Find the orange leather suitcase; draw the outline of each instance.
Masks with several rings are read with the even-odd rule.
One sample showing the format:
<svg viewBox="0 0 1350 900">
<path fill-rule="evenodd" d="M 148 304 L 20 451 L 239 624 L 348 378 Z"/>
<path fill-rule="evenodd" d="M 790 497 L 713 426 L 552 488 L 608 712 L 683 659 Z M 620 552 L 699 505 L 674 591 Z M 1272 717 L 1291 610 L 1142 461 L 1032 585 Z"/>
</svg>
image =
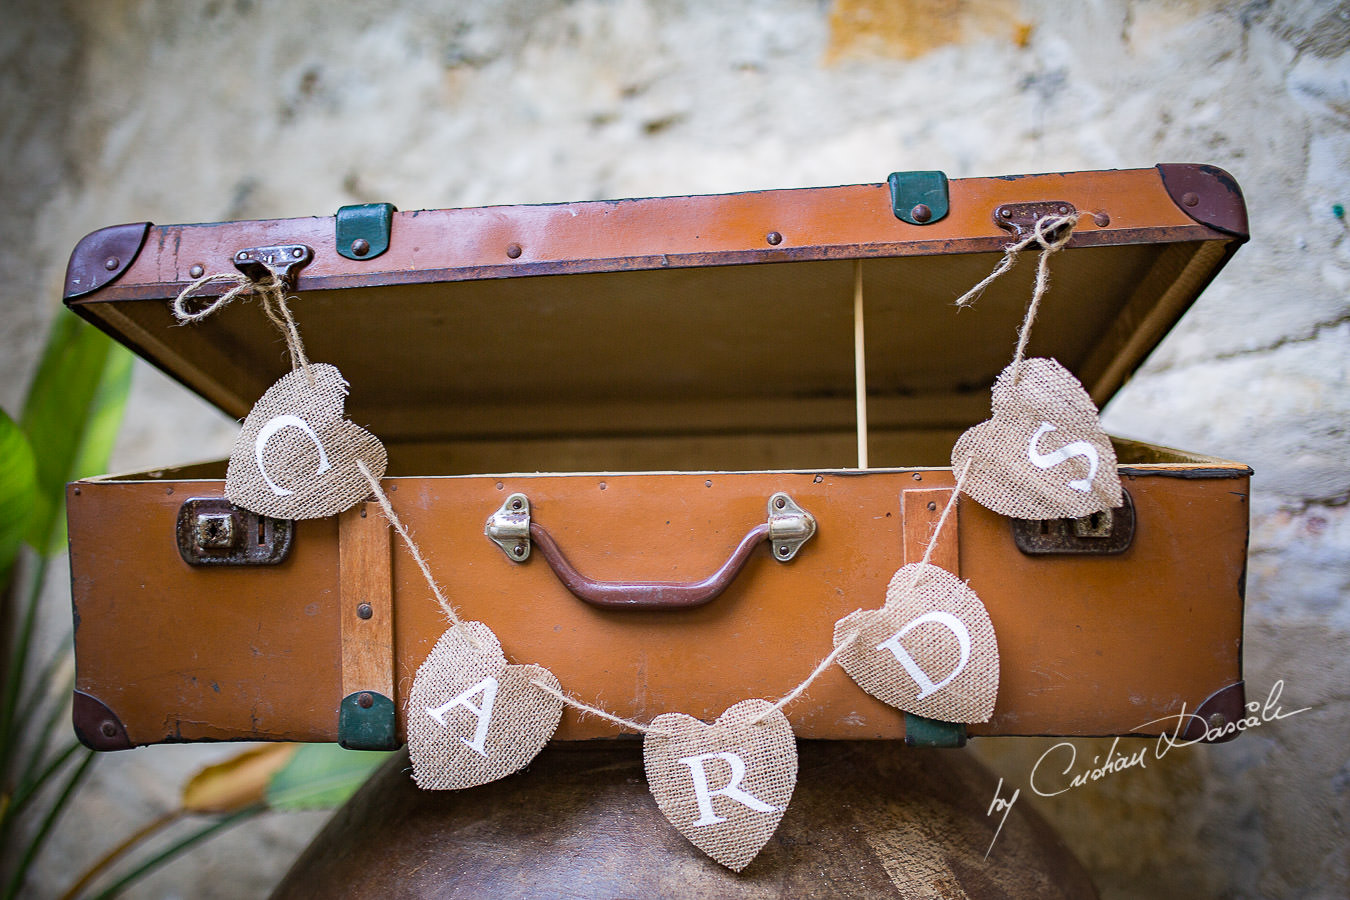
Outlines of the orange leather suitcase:
<svg viewBox="0 0 1350 900">
<path fill-rule="evenodd" d="M 73 251 L 66 304 L 232 416 L 240 417 L 288 367 L 283 348 L 257 303 L 234 303 L 194 327 L 177 327 L 169 304 L 194 278 L 295 247 L 271 266 L 293 278 L 293 309 L 312 360 L 335 364 L 350 383 L 347 416 L 385 441 L 391 462 L 383 485 L 462 616 L 490 624 L 511 661 L 546 665 L 571 695 L 641 722 L 671 710 L 709 720 L 742 698 L 783 696 L 830 651 L 833 622 L 857 608 L 877 608 L 897 567 L 919 559 L 954 485 L 949 452 L 959 433 L 988 416 L 991 384 L 1010 357 L 1035 266 L 1025 261 L 960 314 L 951 301 L 994 268 L 1005 246 L 1049 212 L 1085 213 L 1053 270 L 1028 351 L 1060 360 L 1104 406 L 1247 237 L 1242 194 L 1226 172 L 1199 165 L 948 181 L 938 173 L 896 173 L 887 183 L 727 195 L 413 212 L 373 204 L 320 218 L 178 226 L 124 225 L 91 233 Z M 171 741 L 258 739 L 397 746 L 405 732 L 403 707 L 414 673 L 446 625 L 417 568 L 372 501 L 333 518 L 288 522 L 257 517 L 224 501 L 225 462 L 77 481 L 68 492 L 77 658 L 76 732 L 98 750 Z M 985 604 L 998 637 L 1002 676 L 993 718 L 968 734 L 1157 734 L 1196 710 L 1189 734 L 1217 733 L 1242 713 L 1242 620 L 1250 469 L 1239 463 L 1113 438 L 1128 503 L 1107 516 L 1045 522 L 1008 520 L 963 497 L 932 558 L 967 581 Z M 798 736 L 959 744 L 968 729 L 909 717 L 864 693 L 836 666 L 786 711 Z M 613 737 L 616 726 L 567 710 L 556 739 Z M 356 709 L 361 693 L 383 701 Z"/>
</svg>

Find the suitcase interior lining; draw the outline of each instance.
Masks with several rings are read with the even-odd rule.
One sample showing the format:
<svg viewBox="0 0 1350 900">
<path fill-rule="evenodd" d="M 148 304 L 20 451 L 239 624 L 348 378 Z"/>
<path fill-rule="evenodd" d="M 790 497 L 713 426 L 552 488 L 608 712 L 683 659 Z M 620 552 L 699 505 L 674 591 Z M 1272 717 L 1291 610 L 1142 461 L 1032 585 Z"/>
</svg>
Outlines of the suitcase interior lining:
<svg viewBox="0 0 1350 900">
<path fill-rule="evenodd" d="M 351 384 L 347 415 L 380 436 L 391 450 L 391 476 L 548 471 L 732 471 L 841 468 L 856 465 L 853 318 L 854 259 L 473 280 L 326 291 L 306 289 L 292 305 L 311 359 L 337 364 Z M 870 461 L 873 467 L 946 466 L 956 437 L 989 414 L 989 388 L 1012 354 L 1035 271 L 1032 253 L 966 311 L 952 306 L 957 294 L 992 270 L 998 253 L 863 258 Z M 1218 240 L 1074 248 L 1055 257 L 1052 284 L 1033 332 L 1028 354 L 1053 356 L 1078 374 L 1100 405 L 1110 398 L 1220 266 L 1231 242 Z M 199 393 L 238 418 L 288 366 L 284 344 L 254 302 L 236 303 L 196 326 L 175 327 L 164 299 L 91 304 L 102 321 Z"/>
</svg>

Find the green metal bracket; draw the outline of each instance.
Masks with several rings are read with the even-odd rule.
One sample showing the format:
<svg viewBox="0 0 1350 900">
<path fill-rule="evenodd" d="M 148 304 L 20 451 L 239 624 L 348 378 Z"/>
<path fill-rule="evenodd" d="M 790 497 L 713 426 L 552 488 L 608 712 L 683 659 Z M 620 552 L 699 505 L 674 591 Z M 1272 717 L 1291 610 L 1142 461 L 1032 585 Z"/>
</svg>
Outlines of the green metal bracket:
<svg viewBox="0 0 1350 900">
<path fill-rule="evenodd" d="M 962 723 L 955 723 L 921 717 L 910 713 L 905 713 L 905 733 L 904 742 L 906 746 L 918 747 L 958 748 L 965 745 L 967 738 L 966 725 Z"/>
<path fill-rule="evenodd" d="M 339 714 L 338 741 L 343 748 L 355 750 L 397 750 L 401 745 L 397 735 L 397 719 L 393 700 L 377 692 L 363 691 L 350 694 L 341 701 Z"/>
<path fill-rule="evenodd" d="M 948 179 L 942 171 L 892 172 L 888 178 L 894 215 L 904 222 L 915 225 L 926 225 L 942 220 L 949 213 L 949 200 Z"/>
<path fill-rule="evenodd" d="M 394 206 L 387 203 L 373 203 L 340 207 L 336 217 L 336 249 L 343 257 L 354 260 L 370 260 L 383 254 L 389 248 Z"/>
</svg>

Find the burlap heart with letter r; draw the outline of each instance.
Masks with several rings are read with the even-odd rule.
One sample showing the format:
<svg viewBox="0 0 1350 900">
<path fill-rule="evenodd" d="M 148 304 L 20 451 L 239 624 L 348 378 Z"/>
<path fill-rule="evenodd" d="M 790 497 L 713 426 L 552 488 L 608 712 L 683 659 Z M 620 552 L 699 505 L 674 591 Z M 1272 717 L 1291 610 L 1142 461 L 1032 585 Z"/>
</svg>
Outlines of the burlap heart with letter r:
<svg viewBox="0 0 1350 900">
<path fill-rule="evenodd" d="M 556 730 L 562 714 L 563 701 L 531 684 L 536 680 L 560 691 L 559 683 L 549 670 L 537 665 L 508 665 L 495 634 L 482 622 L 464 622 L 447 629 L 419 668 L 407 701 L 407 731 L 414 778 L 420 788 L 432 790 L 460 789 L 491 782 L 522 769 L 537 755 Z"/>
<path fill-rule="evenodd" d="M 370 495 L 372 488 L 354 464 L 359 458 L 377 480 L 383 476 L 387 463 L 386 450 L 378 438 L 343 417 L 348 385 L 337 368 L 328 364 L 313 364 L 289 372 L 269 388 L 251 410 L 234 445 L 227 470 L 226 493 L 232 503 L 264 516 L 285 519 L 309 519 L 338 514 Z"/>
<path fill-rule="evenodd" d="M 797 775 L 796 739 L 785 715 L 763 699 L 749 699 L 731 706 L 711 725 L 680 713 L 661 714 L 652 722 L 642 744 L 648 785 L 662 813 L 689 841 L 722 865 L 738 873 L 753 859 L 775 831 L 791 799 Z"/>
<path fill-rule="evenodd" d="M 993 626 L 983 604 L 966 583 L 940 567 L 918 563 L 899 568 L 888 586 L 885 604 L 880 610 L 857 610 L 835 623 L 834 644 L 837 648 L 854 632 L 857 636 L 839 658 L 840 665 L 866 692 L 894 707 L 920 716 L 950 722 L 980 723 L 990 719 L 998 692 L 1000 659 Z"/>
<path fill-rule="evenodd" d="M 1122 498 L 1116 458 L 1111 442 L 1099 425 L 1098 411 L 1080 382 L 1056 360 L 1034 357 L 1011 365 L 999 375 L 992 392 L 992 418 L 964 432 L 952 451 L 952 468 L 959 471 L 972 461 L 963 485 L 964 492 L 982 505 L 1005 516 L 1027 519 L 1080 517 L 1121 505 Z"/>
</svg>

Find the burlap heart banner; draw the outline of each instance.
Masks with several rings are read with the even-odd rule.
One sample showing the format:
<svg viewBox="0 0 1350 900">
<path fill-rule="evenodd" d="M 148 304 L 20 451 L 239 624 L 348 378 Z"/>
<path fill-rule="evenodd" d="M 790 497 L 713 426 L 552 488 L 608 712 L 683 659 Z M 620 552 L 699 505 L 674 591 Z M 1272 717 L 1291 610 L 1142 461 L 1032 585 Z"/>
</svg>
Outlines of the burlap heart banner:
<svg viewBox="0 0 1350 900">
<path fill-rule="evenodd" d="M 722 865 L 738 873 L 753 859 L 775 831 L 791 799 L 797 775 L 796 740 L 785 714 L 763 699 L 749 699 L 731 706 L 711 726 L 680 712 L 663 714 L 655 718 L 644 738 L 643 751 L 647 783 L 662 813 L 689 841 Z"/>
<path fill-rule="evenodd" d="M 857 636 L 839 657 L 840 666 L 868 693 L 898 709 L 928 718 L 951 722 L 977 723 L 990 720 L 999 685 L 999 654 L 993 627 L 983 603 L 968 585 L 941 567 L 920 563 L 905 566 L 896 572 L 888 586 L 885 604 L 880 610 L 857 610 L 835 623 L 834 643 L 837 648 L 856 632 Z"/>
<path fill-rule="evenodd" d="M 377 481 L 384 474 L 387 463 L 385 448 L 378 438 L 343 417 L 348 385 L 337 368 L 328 364 L 312 364 L 289 372 L 270 387 L 250 411 L 230 455 L 225 490 L 231 502 L 259 514 L 280 519 L 303 519 L 323 517 L 340 513 L 370 495 L 370 485 L 354 463 L 360 458 Z"/>
<path fill-rule="evenodd" d="M 419 668 L 408 698 L 407 715 L 408 743 L 415 781 L 422 789 L 447 790 L 467 788 L 496 780 L 524 768 L 553 736 L 561 717 L 563 704 L 559 698 L 530 684 L 535 680 L 561 690 L 557 680 L 549 670 L 537 665 L 508 665 L 495 634 L 482 622 L 463 622 L 447 630 Z"/>
<path fill-rule="evenodd" d="M 964 432 L 951 453 L 953 469 L 972 463 L 963 491 L 982 505 L 1005 516 L 1026 519 L 1080 517 L 1121 505 L 1122 498 L 1116 458 L 1111 442 L 1099 425 L 1098 411 L 1080 382 L 1058 362 L 1041 357 L 1015 362 L 1001 373 L 992 390 L 992 418 Z"/>
</svg>

